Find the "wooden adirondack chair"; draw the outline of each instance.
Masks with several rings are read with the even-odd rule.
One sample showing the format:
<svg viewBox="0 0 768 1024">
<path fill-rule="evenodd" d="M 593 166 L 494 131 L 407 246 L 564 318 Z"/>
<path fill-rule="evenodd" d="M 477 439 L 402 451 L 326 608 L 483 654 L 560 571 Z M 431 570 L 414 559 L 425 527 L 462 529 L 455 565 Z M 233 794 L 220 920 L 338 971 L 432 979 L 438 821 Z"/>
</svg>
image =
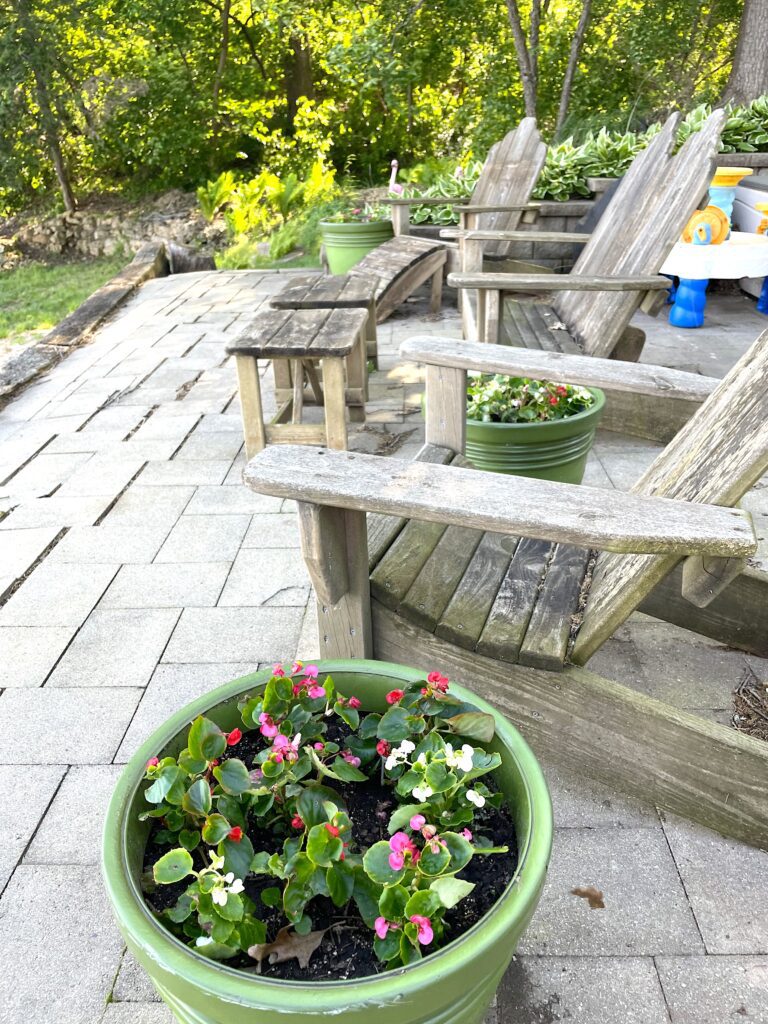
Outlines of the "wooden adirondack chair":
<svg viewBox="0 0 768 1024">
<path fill-rule="evenodd" d="M 474 229 L 493 230 L 513 230 L 525 213 L 535 213 L 539 204 L 531 203 L 529 197 L 546 159 L 546 147 L 540 136 L 535 118 L 522 119 L 519 125 L 491 147 L 469 202 L 465 204 L 458 204 L 455 199 L 444 197 L 422 198 L 406 196 L 382 200 L 392 207 L 392 221 L 396 236 L 410 234 L 410 211 L 414 206 L 428 205 L 437 206 L 454 205 L 459 218 L 459 231 Z M 506 255 L 510 247 L 510 242 L 500 239 L 492 242 L 486 251 L 499 256 Z"/>
<path fill-rule="evenodd" d="M 723 590 L 757 548 L 750 515 L 732 507 L 768 468 L 768 335 L 766 331 L 706 400 L 629 493 L 490 474 L 463 467 L 467 365 L 489 372 L 527 373 L 529 356 L 559 372 L 563 360 L 580 364 L 580 380 L 649 395 L 659 390 L 687 395 L 697 386 L 695 376 L 662 368 L 434 339 L 410 340 L 403 354 L 427 364 L 426 446 L 415 463 L 307 447 L 267 448 L 248 464 L 243 479 L 257 492 L 297 499 L 304 556 L 317 593 L 322 657 L 376 657 L 444 671 L 494 700 L 522 726 L 535 746 L 578 764 L 595 776 L 727 833 L 768 847 L 768 748 L 764 743 L 644 696 L 580 667 L 678 563 L 683 562 L 683 594 L 689 602 L 704 606 Z M 768 645 L 768 602 L 764 601 L 757 635 Z"/>
<path fill-rule="evenodd" d="M 639 154 L 620 183 L 592 235 L 579 236 L 536 232 L 532 237 L 547 241 L 579 240 L 587 242 L 571 273 L 564 275 L 491 274 L 482 272 L 484 248 L 491 239 L 531 240 L 530 232 L 473 230 L 464 234 L 463 271 L 449 276 L 449 285 L 477 291 L 477 324 L 465 321 L 465 335 L 468 339 L 597 356 L 637 360 L 644 342 L 644 333 L 628 323 L 639 307 L 655 313 L 670 283 L 657 272 L 701 199 L 711 178 L 726 113 L 716 109 L 699 132 L 689 137 L 677 154 L 673 153 L 680 115 L 672 115 L 648 147 Z M 549 303 L 507 298 L 502 312 L 502 297 L 512 293 L 550 293 Z M 681 423 L 673 423 L 672 434 Z"/>
</svg>

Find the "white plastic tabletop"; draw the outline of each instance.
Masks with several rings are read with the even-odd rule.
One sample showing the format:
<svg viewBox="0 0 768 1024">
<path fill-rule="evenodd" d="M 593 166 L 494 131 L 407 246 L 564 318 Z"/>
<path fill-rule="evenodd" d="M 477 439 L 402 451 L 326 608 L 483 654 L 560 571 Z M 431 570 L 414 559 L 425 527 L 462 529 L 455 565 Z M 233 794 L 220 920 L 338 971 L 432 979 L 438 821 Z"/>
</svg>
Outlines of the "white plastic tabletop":
<svg viewBox="0 0 768 1024">
<path fill-rule="evenodd" d="M 693 280 L 708 279 L 739 279 L 745 277 L 762 277 L 768 275 L 768 236 L 734 231 L 726 241 L 718 245 L 698 245 L 678 241 L 662 266 L 659 273 Z"/>
</svg>

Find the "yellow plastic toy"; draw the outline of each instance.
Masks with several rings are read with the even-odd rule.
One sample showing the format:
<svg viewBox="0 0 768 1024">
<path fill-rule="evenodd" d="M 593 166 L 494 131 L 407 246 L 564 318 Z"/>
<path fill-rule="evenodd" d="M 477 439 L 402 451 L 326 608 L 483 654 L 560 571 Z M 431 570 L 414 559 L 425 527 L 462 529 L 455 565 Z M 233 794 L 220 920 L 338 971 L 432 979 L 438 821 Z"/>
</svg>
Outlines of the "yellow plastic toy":
<svg viewBox="0 0 768 1024">
<path fill-rule="evenodd" d="M 759 203 L 755 205 L 755 209 L 764 215 L 756 230 L 756 234 L 764 234 L 768 233 L 768 215 L 768 203 Z"/>
<path fill-rule="evenodd" d="M 682 238 L 684 242 L 702 245 L 710 244 L 717 245 L 725 241 L 731 231 L 728 217 L 718 206 L 710 205 L 703 210 L 696 211 L 691 217 L 682 234 Z M 768 229 L 768 217 L 763 222 Z M 765 207 L 768 211 L 768 203 Z"/>
</svg>

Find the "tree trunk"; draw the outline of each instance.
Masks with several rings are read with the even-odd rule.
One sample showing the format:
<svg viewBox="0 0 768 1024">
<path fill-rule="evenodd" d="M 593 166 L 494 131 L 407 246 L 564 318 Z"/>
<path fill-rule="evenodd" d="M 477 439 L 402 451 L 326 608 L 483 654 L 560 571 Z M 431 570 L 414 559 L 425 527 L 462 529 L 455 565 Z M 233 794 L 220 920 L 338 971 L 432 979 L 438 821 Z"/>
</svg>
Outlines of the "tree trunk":
<svg viewBox="0 0 768 1024">
<path fill-rule="evenodd" d="M 737 46 L 731 73 L 722 100 L 741 104 L 750 102 L 768 91 L 768 0 L 746 0 L 741 21 Z"/>
<path fill-rule="evenodd" d="M 290 50 L 286 60 L 285 69 L 285 84 L 288 119 L 291 126 L 293 126 L 298 106 L 298 102 L 301 97 L 314 98 L 314 89 L 311 51 L 304 38 L 293 33 L 290 37 Z"/>
<path fill-rule="evenodd" d="M 524 101 L 526 116 L 536 117 L 537 111 L 537 87 L 536 72 L 522 26 L 521 18 L 517 0 L 507 0 L 507 7 L 522 83 Z"/>
<path fill-rule="evenodd" d="M 219 57 L 213 85 L 213 98 L 214 110 L 217 116 L 219 103 L 219 94 L 228 56 L 229 42 L 229 24 L 231 0 L 224 0 L 221 10 L 220 19 L 221 28 L 220 40 Z"/>
<path fill-rule="evenodd" d="M 562 88 L 555 130 L 555 134 L 559 133 L 565 120 L 569 104 L 576 70 L 591 11 L 591 0 L 582 0 L 582 8 L 577 28 L 572 40 L 568 62 Z"/>
</svg>

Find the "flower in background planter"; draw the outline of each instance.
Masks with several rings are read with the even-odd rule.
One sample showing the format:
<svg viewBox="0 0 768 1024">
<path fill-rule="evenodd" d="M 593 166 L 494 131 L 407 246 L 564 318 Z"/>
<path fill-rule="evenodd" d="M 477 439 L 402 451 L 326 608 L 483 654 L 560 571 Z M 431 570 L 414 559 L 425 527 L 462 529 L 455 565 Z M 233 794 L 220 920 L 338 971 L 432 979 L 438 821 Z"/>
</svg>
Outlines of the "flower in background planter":
<svg viewBox="0 0 768 1024">
<path fill-rule="evenodd" d="M 433 941 L 434 935 L 430 919 L 422 915 L 412 915 L 409 920 L 418 927 L 418 942 L 423 945 L 428 945 Z"/>
<path fill-rule="evenodd" d="M 563 384 L 512 376 L 470 373 L 468 377 L 467 398 L 467 416 L 470 420 L 489 423 L 526 423 L 564 419 L 590 409 L 595 403 L 595 395 L 588 389 L 577 385 Z"/>
<path fill-rule="evenodd" d="M 400 689 L 394 689 L 386 694 L 386 702 L 391 705 L 397 704 L 403 699 L 404 695 L 404 691 Z"/>
</svg>

